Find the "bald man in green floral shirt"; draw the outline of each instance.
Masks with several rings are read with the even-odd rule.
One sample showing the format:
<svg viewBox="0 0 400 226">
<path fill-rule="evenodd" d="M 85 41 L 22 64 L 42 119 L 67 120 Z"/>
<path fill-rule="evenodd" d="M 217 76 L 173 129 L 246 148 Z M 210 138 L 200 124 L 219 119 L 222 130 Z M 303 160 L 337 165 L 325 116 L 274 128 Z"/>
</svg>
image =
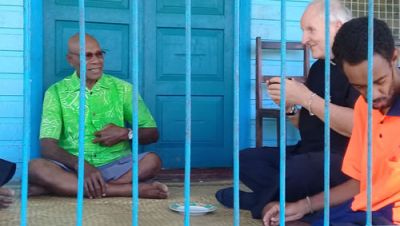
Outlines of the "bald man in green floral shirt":
<svg viewBox="0 0 400 226">
<path fill-rule="evenodd" d="M 85 137 L 85 174 L 84 181 L 85 195 L 90 198 L 96 198 L 116 196 L 131 196 L 132 192 L 132 159 L 129 141 L 132 137 L 132 132 L 124 124 L 132 122 L 132 85 L 115 77 L 103 73 L 104 55 L 96 39 L 86 34 L 86 58 L 87 62 L 86 81 Z M 53 194 L 63 196 L 75 196 L 77 191 L 79 116 L 79 94 L 80 86 L 79 73 L 80 69 L 79 52 L 79 35 L 75 34 L 68 42 L 67 62 L 75 69 L 74 73 L 49 88 L 46 92 L 43 104 L 43 110 L 40 134 L 42 159 L 31 160 L 29 167 L 29 195 Z M 168 198 L 168 186 L 158 182 L 146 182 L 157 174 L 161 168 L 161 160 L 155 153 L 147 152 L 139 155 L 139 198 Z M 155 143 L 158 139 L 158 131 L 154 119 L 139 95 L 138 109 L 139 135 L 139 144 L 146 144 Z"/>
</svg>

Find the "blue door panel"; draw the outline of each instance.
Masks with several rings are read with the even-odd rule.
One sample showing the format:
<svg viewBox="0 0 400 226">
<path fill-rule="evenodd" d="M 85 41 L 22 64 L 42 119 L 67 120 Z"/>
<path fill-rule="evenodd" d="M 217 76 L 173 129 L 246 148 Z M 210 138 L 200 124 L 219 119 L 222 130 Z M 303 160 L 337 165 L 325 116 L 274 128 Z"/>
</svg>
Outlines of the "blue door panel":
<svg viewBox="0 0 400 226">
<path fill-rule="evenodd" d="M 217 167 L 232 166 L 232 113 L 232 95 L 233 91 L 232 60 L 232 1 L 195 1 L 193 3 L 192 32 L 192 76 L 192 134 L 192 167 Z M 185 123 L 185 36 L 184 1 L 172 1 L 152 0 L 145 3 L 145 17 L 149 19 L 144 26 L 145 32 L 144 45 L 145 49 L 144 56 L 144 75 L 145 99 L 154 113 L 161 132 L 160 142 L 150 150 L 155 151 L 160 155 L 166 168 L 180 168 L 184 166 Z"/>
</svg>

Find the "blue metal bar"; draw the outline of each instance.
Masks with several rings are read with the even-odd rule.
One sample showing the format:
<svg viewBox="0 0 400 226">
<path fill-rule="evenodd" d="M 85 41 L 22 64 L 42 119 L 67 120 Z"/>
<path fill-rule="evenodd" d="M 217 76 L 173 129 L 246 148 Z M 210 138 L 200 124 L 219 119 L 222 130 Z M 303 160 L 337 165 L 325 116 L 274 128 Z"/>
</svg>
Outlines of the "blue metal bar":
<svg viewBox="0 0 400 226">
<path fill-rule="evenodd" d="M 24 3 L 24 115 L 23 124 L 24 128 L 23 141 L 23 155 L 22 178 L 21 203 L 20 224 L 22 226 L 27 225 L 28 185 L 28 164 L 30 157 L 31 131 L 31 66 L 31 39 L 32 35 L 31 28 L 31 0 L 25 0 Z"/>
<path fill-rule="evenodd" d="M 330 148 L 331 144 L 330 135 L 330 126 L 331 122 L 330 119 L 331 114 L 330 110 L 329 105 L 331 101 L 330 95 L 331 79 L 331 58 L 330 21 L 330 0 L 325 0 L 325 88 L 324 121 L 325 122 L 324 127 L 324 225 L 329 226 L 329 214 L 330 210 L 329 205 L 330 188 L 329 184 L 330 178 Z"/>
<path fill-rule="evenodd" d="M 234 167 L 233 172 L 234 182 L 234 226 L 239 226 L 240 224 L 239 193 L 239 130 L 239 84 L 239 45 L 240 23 L 240 0 L 235 0 L 234 3 L 234 63 L 233 61 L 234 69 L 234 103 L 233 130 L 234 134 L 233 135 L 233 151 Z"/>
<path fill-rule="evenodd" d="M 84 183 L 84 155 L 85 147 L 84 143 L 85 131 L 85 110 L 86 100 L 85 96 L 86 86 L 86 55 L 85 24 L 85 5 L 84 0 L 79 0 L 79 30 L 80 52 L 80 74 L 79 72 L 80 80 L 80 91 L 79 114 L 79 145 L 78 168 L 78 184 L 76 218 L 76 226 L 82 226 L 83 210 Z"/>
<path fill-rule="evenodd" d="M 138 186 L 139 182 L 138 175 L 138 151 L 139 147 L 138 136 L 139 138 L 138 129 L 138 90 L 139 79 L 138 81 L 139 73 L 139 15 L 138 0 L 132 0 L 131 9 L 131 27 L 130 31 L 131 31 L 130 37 L 132 38 L 133 42 L 131 46 L 131 55 L 130 59 L 132 80 L 132 134 L 132 158 L 133 162 L 132 169 L 132 226 L 138 226 L 138 211 L 139 197 Z"/>
<path fill-rule="evenodd" d="M 184 218 L 185 226 L 190 226 L 190 188 L 191 180 L 190 182 L 191 166 L 191 130 L 192 132 L 191 121 L 192 115 L 191 110 L 192 106 L 191 91 L 191 74 L 192 70 L 191 65 L 191 42 L 192 38 L 191 27 L 191 0 L 186 0 L 185 18 L 185 32 L 186 62 L 186 106 L 186 113 L 185 144 L 185 181 L 184 185 L 185 213 Z"/>
<path fill-rule="evenodd" d="M 368 34 L 368 84 L 367 89 L 368 111 L 368 137 L 367 142 L 368 142 L 367 165 L 367 204 L 366 225 L 369 226 L 373 225 L 372 224 L 372 170 L 372 138 L 372 112 L 373 90 L 373 49 L 374 43 L 373 36 L 374 28 L 373 24 L 374 12 L 374 0 L 369 0 L 368 3 Z"/>
<path fill-rule="evenodd" d="M 280 138 L 280 199 L 280 215 L 279 217 L 280 225 L 285 225 L 285 205 L 286 201 L 285 194 L 286 182 L 285 184 L 286 166 L 286 110 L 285 112 L 286 106 L 286 82 L 285 78 L 286 72 L 286 0 L 282 0 L 281 3 L 281 71 L 280 76 L 281 82 L 280 105 Z"/>
<path fill-rule="evenodd" d="M 325 93 L 324 100 L 325 98 L 324 107 L 324 142 L 324 226 L 329 226 L 330 206 L 330 153 L 330 92 L 330 61 L 331 57 L 330 34 L 330 0 L 325 0 Z"/>
</svg>

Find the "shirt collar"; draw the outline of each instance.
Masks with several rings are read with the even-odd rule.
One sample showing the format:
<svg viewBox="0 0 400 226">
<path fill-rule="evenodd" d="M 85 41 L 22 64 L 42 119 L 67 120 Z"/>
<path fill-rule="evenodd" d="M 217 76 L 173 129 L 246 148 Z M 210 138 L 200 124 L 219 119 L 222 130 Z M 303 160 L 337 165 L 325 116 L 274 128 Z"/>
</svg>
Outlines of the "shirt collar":
<svg viewBox="0 0 400 226">
<path fill-rule="evenodd" d="M 72 90 L 75 91 L 79 90 L 80 88 L 80 79 L 75 70 L 74 72 L 70 77 L 71 82 L 70 85 Z M 103 73 L 99 80 L 96 83 L 93 87 L 92 89 L 94 89 L 98 87 L 105 88 L 109 88 L 109 84 L 107 81 L 105 74 Z"/>
<path fill-rule="evenodd" d="M 394 100 L 393 104 L 387 114 L 387 116 L 400 116 L 400 95 L 397 95 Z"/>
</svg>

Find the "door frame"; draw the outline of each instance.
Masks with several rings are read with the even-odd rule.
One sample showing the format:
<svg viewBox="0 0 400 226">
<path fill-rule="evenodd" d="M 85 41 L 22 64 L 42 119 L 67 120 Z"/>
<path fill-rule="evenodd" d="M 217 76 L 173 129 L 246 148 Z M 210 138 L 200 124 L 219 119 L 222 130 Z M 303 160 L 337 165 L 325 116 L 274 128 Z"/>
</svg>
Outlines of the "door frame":
<svg viewBox="0 0 400 226">
<path fill-rule="evenodd" d="M 31 70 L 32 85 L 31 94 L 31 139 L 30 150 L 31 158 L 35 158 L 40 156 L 39 139 L 39 134 L 44 90 L 43 89 L 43 84 L 44 58 L 43 53 L 44 45 L 43 41 L 44 37 L 44 31 L 43 27 L 45 22 L 43 16 L 43 1 L 37 1 L 31 0 L 31 54 L 30 58 L 32 67 Z M 249 147 L 250 141 L 249 133 L 250 127 L 250 77 L 251 47 L 251 39 L 250 35 L 251 21 L 250 13 L 251 9 L 251 5 L 250 1 L 241 1 L 240 8 L 240 14 L 239 53 L 239 72 L 240 76 L 239 99 L 240 104 L 239 111 L 239 123 L 240 127 L 239 136 L 239 147 L 241 148 Z M 139 30 L 143 32 L 143 21 L 140 21 Z M 141 45 L 139 51 L 140 56 L 143 56 L 143 50 Z M 143 35 L 140 35 L 140 40 L 143 44 Z M 141 68 L 142 66 L 141 61 L 139 64 Z M 142 78 L 139 83 L 143 82 Z"/>
</svg>

